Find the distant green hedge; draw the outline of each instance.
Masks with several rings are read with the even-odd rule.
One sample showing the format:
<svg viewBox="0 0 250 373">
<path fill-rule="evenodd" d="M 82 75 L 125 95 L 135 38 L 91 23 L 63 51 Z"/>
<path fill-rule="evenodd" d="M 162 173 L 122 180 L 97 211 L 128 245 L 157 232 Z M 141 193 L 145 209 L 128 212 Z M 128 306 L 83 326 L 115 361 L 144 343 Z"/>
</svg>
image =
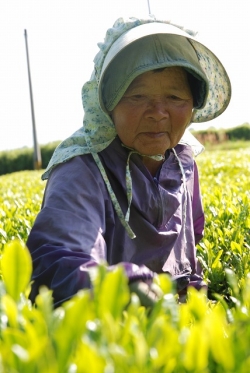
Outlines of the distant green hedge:
<svg viewBox="0 0 250 373">
<path fill-rule="evenodd" d="M 224 129 L 220 129 L 210 128 L 206 130 L 198 131 L 192 131 L 193 135 L 203 144 L 208 143 L 221 143 L 227 141 L 243 140 L 248 141 L 250 140 L 250 123 L 243 123 L 245 124 L 232 128 Z M 33 153 L 33 149 L 29 148 L 24 148 L 20 149 L 0 152 L 0 175 L 6 174 L 18 171 L 29 170 L 34 170 Z M 53 142 L 46 145 L 41 145 L 42 169 L 46 168 L 53 153 L 55 149 L 60 142 L 58 140 L 57 142 Z"/>
<path fill-rule="evenodd" d="M 247 123 L 241 126 L 225 130 L 227 135 L 229 140 L 250 140 L 250 124 Z"/>
<path fill-rule="evenodd" d="M 249 141 L 250 139 L 250 124 L 248 123 L 244 123 L 244 124 L 236 127 L 224 129 L 217 129 L 213 127 L 209 128 L 205 130 L 193 130 L 192 133 L 200 142 L 204 144 L 207 143 L 221 143 L 227 141 L 234 141 L 238 140 Z"/>
<path fill-rule="evenodd" d="M 23 148 L 19 149 L 0 152 L 0 175 L 2 175 L 18 171 L 29 170 L 34 170 L 33 153 L 33 148 Z M 59 143 L 59 141 L 53 142 L 46 145 L 42 145 L 40 146 L 42 162 L 42 168 L 46 168 L 51 157 L 55 149 Z"/>
</svg>

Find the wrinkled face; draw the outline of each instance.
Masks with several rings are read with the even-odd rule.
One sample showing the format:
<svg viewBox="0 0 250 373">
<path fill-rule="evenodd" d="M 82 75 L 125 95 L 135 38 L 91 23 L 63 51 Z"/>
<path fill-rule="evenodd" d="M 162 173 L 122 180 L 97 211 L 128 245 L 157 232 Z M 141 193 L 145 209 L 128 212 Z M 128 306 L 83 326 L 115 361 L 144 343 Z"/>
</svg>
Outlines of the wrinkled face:
<svg viewBox="0 0 250 373">
<path fill-rule="evenodd" d="M 136 150 L 142 154 L 148 155 L 165 154 L 166 150 L 175 146 L 181 138 L 187 126 L 191 121 L 193 105 L 193 97 L 188 83 L 186 71 L 180 67 L 171 67 L 158 71 L 149 71 L 138 76 L 131 84 L 120 101 L 111 113 L 116 129 L 118 135 L 123 144 Z"/>
</svg>

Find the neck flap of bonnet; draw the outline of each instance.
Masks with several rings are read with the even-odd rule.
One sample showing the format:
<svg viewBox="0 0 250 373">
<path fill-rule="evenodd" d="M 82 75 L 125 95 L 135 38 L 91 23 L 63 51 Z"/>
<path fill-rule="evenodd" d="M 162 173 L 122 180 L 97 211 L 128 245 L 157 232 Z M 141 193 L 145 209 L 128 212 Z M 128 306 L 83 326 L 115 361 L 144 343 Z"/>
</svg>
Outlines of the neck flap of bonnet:
<svg viewBox="0 0 250 373">
<path fill-rule="evenodd" d="M 129 18 L 127 21 L 120 17 L 115 23 L 113 27 L 107 30 L 106 36 L 104 42 L 98 44 L 100 50 L 94 59 L 95 69 L 89 81 L 85 83 L 82 89 L 82 98 L 84 113 L 83 126 L 71 136 L 62 142 L 56 149 L 49 163 L 45 172 L 42 176 L 42 179 L 47 179 L 52 169 L 57 165 L 67 161 L 76 156 L 86 154 L 92 154 L 105 182 L 114 207 L 122 223 L 130 237 L 134 238 L 135 236 L 128 223 L 130 206 L 132 199 L 132 182 L 129 170 L 129 162 L 130 154 L 128 160 L 126 174 L 128 205 L 128 210 L 125 217 L 113 191 L 103 166 L 97 153 L 107 148 L 117 135 L 114 125 L 102 102 L 100 95 L 100 85 L 105 72 L 116 55 L 129 44 L 148 35 L 163 34 L 169 34 L 185 36 L 192 46 L 196 54 L 199 66 L 197 70 L 206 82 L 206 95 L 204 103 L 201 107 L 194 109 L 193 113 L 192 122 L 198 123 L 208 121 L 217 117 L 225 110 L 229 103 L 231 96 L 231 85 L 227 74 L 223 66 L 216 56 L 207 48 L 202 44 L 194 39 L 194 33 L 185 30 L 181 27 L 172 24 L 168 21 L 156 20 L 151 18 L 147 19 L 143 19 Z M 190 145 L 195 156 L 203 151 L 203 147 L 187 129 L 179 143 Z M 147 71 L 152 69 L 152 66 Z"/>
</svg>

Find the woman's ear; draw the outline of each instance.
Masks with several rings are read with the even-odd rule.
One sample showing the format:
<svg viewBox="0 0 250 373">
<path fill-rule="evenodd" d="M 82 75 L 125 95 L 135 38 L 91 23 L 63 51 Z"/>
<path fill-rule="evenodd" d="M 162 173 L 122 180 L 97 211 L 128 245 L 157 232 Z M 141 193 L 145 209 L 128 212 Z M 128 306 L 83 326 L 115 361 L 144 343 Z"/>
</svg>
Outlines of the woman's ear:
<svg viewBox="0 0 250 373">
<path fill-rule="evenodd" d="M 193 119 L 196 113 L 196 109 L 194 107 L 192 110 L 192 114 L 189 125 L 193 122 Z"/>
</svg>

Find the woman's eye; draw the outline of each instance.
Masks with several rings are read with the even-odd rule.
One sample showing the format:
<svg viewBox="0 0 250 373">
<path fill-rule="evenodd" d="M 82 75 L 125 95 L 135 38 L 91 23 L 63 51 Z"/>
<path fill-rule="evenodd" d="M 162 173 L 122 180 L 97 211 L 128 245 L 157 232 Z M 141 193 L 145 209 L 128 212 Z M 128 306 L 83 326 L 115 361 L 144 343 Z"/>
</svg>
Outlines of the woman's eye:
<svg viewBox="0 0 250 373">
<path fill-rule="evenodd" d="M 127 99 L 129 102 L 136 104 L 140 104 L 145 102 L 146 100 L 146 96 L 141 94 L 135 94 L 128 96 Z"/>
<path fill-rule="evenodd" d="M 132 98 L 139 99 L 141 99 L 145 97 L 145 96 L 138 94 L 137 95 L 133 95 Z"/>
<path fill-rule="evenodd" d="M 146 98 L 145 97 L 145 96 L 141 94 L 135 94 L 131 95 L 125 96 L 123 98 L 127 100 L 134 101 L 140 101 Z"/>
<path fill-rule="evenodd" d="M 178 101 L 183 99 L 177 96 L 173 95 L 169 97 L 171 98 L 170 99 Z"/>
</svg>

